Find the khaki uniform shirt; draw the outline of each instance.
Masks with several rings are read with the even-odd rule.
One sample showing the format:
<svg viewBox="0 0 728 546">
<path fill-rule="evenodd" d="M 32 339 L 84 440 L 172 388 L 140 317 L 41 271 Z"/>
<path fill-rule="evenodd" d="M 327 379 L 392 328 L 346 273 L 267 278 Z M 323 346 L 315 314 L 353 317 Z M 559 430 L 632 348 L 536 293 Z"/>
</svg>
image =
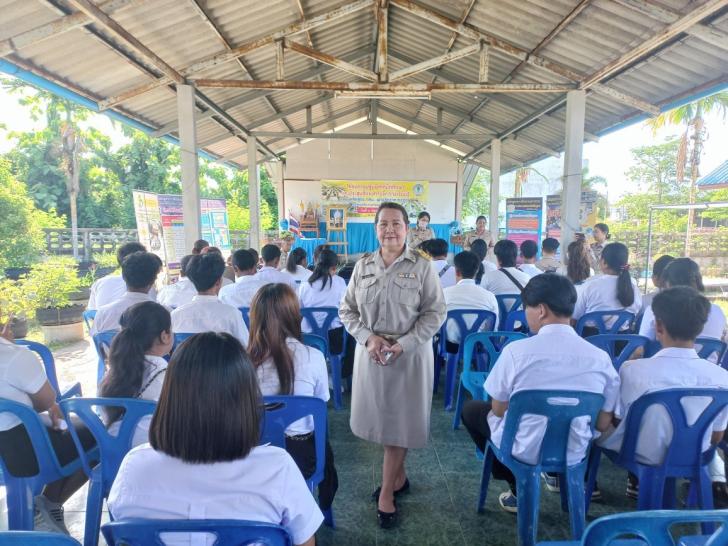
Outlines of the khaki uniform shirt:
<svg viewBox="0 0 728 546">
<path fill-rule="evenodd" d="M 418 227 L 408 229 L 407 240 L 407 245 L 412 249 L 418 248 L 421 243 L 427 240 L 430 240 L 435 238 L 434 232 L 429 226 L 423 230 Z"/>
<path fill-rule="evenodd" d="M 472 243 L 476 240 L 480 239 L 484 240 L 489 248 L 489 254 L 492 238 L 491 234 L 487 229 L 481 234 L 479 235 L 474 231 L 469 232 L 464 235 L 464 239 L 463 246 L 464 250 L 470 250 Z"/>
<path fill-rule="evenodd" d="M 535 264 L 535 266 L 542 271 L 547 272 L 556 272 L 560 270 L 563 266 L 562 262 L 553 257 L 545 257 L 538 260 Z"/>
</svg>

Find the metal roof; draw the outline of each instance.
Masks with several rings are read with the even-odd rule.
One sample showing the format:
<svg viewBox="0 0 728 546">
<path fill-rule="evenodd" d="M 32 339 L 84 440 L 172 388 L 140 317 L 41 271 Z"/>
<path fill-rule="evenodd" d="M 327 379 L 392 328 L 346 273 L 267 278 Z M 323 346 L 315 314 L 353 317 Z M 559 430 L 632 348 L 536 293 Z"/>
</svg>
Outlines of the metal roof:
<svg viewBox="0 0 728 546">
<path fill-rule="evenodd" d="M 564 143 L 565 88 L 587 89 L 585 139 L 596 140 L 600 134 L 690 98 L 728 85 L 728 0 L 417 0 L 104 0 L 0 0 L 0 69 L 16 66 L 87 99 L 86 103 L 146 126 L 150 133 L 169 138 L 177 135 L 176 82 L 197 82 L 198 144 L 211 156 L 243 167 L 247 161 L 246 138 L 250 131 L 306 132 L 308 105 L 312 131 L 322 132 L 372 112 L 372 99 L 337 99 L 330 90 L 290 90 L 210 86 L 217 81 L 278 80 L 285 69 L 285 80 L 315 82 L 320 86 L 363 81 L 357 74 L 381 70 L 378 52 L 385 46 L 388 73 L 480 43 L 481 54 L 470 54 L 406 78 L 400 83 L 433 89 L 430 100 L 376 99 L 376 115 L 416 133 L 446 133 L 442 144 L 463 152 L 467 161 L 489 168 L 489 138 L 503 138 L 501 166 L 504 171 L 562 151 Z M 259 137 L 260 160 L 278 154 L 301 141 L 283 136 Z M 484 56 L 488 66 L 483 92 L 436 92 L 437 86 L 478 82 Z M 558 92 L 490 92 L 503 84 L 557 86 Z M 310 50 L 332 56 L 342 70 L 310 55 Z M 285 48 L 284 64 L 277 63 L 277 38 Z M 377 17 L 384 12 L 386 27 L 384 46 Z M 481 141 L 462 136 L 483 135 Z"/>
<path fill-rule="evenodd" d="M 696 183 L 698 188 L 705 190 L 719 189 L 728 187 L 728 159 L 708 174 L 698 179 Z"/>
</svg>

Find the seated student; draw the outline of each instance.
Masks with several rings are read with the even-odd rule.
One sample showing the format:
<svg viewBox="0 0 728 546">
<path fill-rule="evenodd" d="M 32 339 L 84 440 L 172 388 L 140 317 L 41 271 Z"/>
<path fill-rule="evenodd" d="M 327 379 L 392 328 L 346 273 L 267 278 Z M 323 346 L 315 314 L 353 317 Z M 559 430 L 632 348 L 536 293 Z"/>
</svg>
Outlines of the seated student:
<svg viewBox="0 0 728 546">
<path fill-rule="evenodd" d="M 89 300 L 87 306 L 87 310 L 95 310 L 102 306 L 113 302 L 121 298 L 126 291 L 126 285 L 121 275 L 116 274 L 106 276 L 94 281 L 90 289 Z M 130 242 L 120 246 L 117 252 L 117 261 L 120 268 L 124 260 L 129 255 L 135 252 L 143 252 L 146 250 L 144 246 L 137 242 Z"/>
<path fill-rule="evenodd" d="M 524 240 L 520 246 L 520 251 L 523 262 L 520 266 L 519 269 L 527 274 L 531 277 L 533 277 L 544 272 L 535 265 L 538 250 L 538 246 L 536 242 L 532 240 Z"/>
<path fill-rule="evenodd" d="M 262 267 L 262 263 L 261 259 L 257 250 L 253 248 L 249 248 L 248 251 L 254 256 L 256 264 L 256 271 L 260 269 Z"/>
<path fill-rule="evenodd" d="M 170 353 L 174 342 L 169 311 L 160 304 L 150 301 L 134 304 L 123 313 L 120 321 L 121 329 L 112 342 L 109 353 L 109 368 L 99 387 L 99 395 L 108 398 L 133 398 L 155 401 L 159 399 L 168 363 L 163 357 Z M 105 411 L 105 419 L 111 434 L 118 432 L 123 412 L 122 408 L 107 407 Z M 135 446 L 148 442 L 148 434 L 151 416 L 140 419 L 131 444 Z"/>
<path fill-rule="evenodd" d="M 347 288 L 345 281 L 335 273 L 338 263 L 338 257 L 335 252 L 327 248 L 322 250 L 319 254 L 314 271 L 308 279 L 302 282 L 298 289 L 298 296 L 301 307 L 334 307 L 338 309 L 345 293 Z M 329 341 L 331 352 L 338 355 L 341 351 L 341 345 L 343 325 L 337 317 L 332 323 L 332 328 L 329 332 Z M 302 326 L 303 332 L 308 333 L 312 330 L 306 321 Z"/>
<path fill-rule="evenodd" d="M 138 251 L 127 256 L 122 263 L 122 276 L 126 285 L 126 292 L 117 300 L 99 308 L 96 315 L 91 328 L 91 336 L 101 332 L 119 330 L 119 320 L 124 311 L 136 303 L 144 301 L 155 301 L 150 293 L 162 268 L 162 261 L 157 255 L 143 251 Z"/>
<path fill-rule="evenodd" d="M 477 285 L 475 281 L 475 276 L 481 266 L 480 259 L 471 251 L 465 251 L 457 254 L 454 258 L 454 266 L 457 284 L 443 290 L 447 311 L 468 309 L 492 311 L 496 316 L 493 330 L 497 329 L 499 312 L 497 300 L 494 295 L 482 287 Z M 461 342 L 459 329 L 454 320 L 449 320 L 447 326 L 447 340 L 449 344 L 457 345 Z M 470 327 L 474 321 L 474 317 L 465 317 L 466 324 Z M 487 321 L 480 330 L 485 330 L 489 325 Z M 453 353 L 455 348 L 451 347 Z"/>
<path fill-rule="evenodd" d="M 193 255 L 190 254 L 183 257 L 180 261 L 180 276 L 176 283 L 164 287 L 159 293 L 157 297 L 157 302 L 165 306 L 170 309 L 174 309 L 190 301 L 198 293 L 191 281 L 186 275 L 186 268 Z"/>
<path fill-rule="evenodd" d="M 280 248 L 273 244 L 266 244 L 261 251 L 261 258 L 264 265 L 257 273 L 259 280 L 266 284 L 271 283 L 282 283 L 287 284 L 295 290 L 297 286 L 294 280 L 288 275 L 279 271 L 281 252 Z"/>
<path fill-rule="evenodd" d="M 299 247 L 300 248 L 293 249 L 288 255 L 285 269 L 283 269 L 284 274 L 288 275 L 299 284 L 306 280 L 311 276 L 311 272 L 307 268 L 308 263 L 307 254 L 304 249 Z"/>
<path fill-rule="evenodd" d="M 542 257 L 534 264 L 543 272 L 556 272 L 564 265 L 556 258 L 556 254 L 560 245 L 559 240 L 549 237 L 543 240 L 541 249 Z"/>
<path fill-rule="evenodd" d="M 612 243 L 605 246 L 602 251 L 600 269 L 602 274 L 591 278 L 581 286 L 572 318 L 576 321 L 585 314 L 596 311 L 605 311 L 624 310 L 636 314 L 641 310 L 641 295 L 635 281 L 631 276 L 628 262 L 629 254 L 627 247 L 621 243 Z M 587 325 L 584 331 L 585 336 L 597 333 L 597 329 L 592 325 Z M 609 326 L 614 322 L 614 317 L 604 322 Z"/>
<path fill-rule="evenodd" d="M 704 286 L 699 266 L 696 262 L 689 258 L 678 258 L 670 262 L 665 268 L 661 276 L 661 281 L 663 288 L 672 288 L 680 286 L 687 286 L 704 293 Z M 726 327 L 726 318 L 721 308 L 716 304 L 711 304 L 708 316 L 704 326 L 696 337 L 705 337 L 717 339 L 723 339 Z M 657 339 L 655 320 L 655 316 L 652 309 L 648 307 L 645 311 L 641 325 L 639 334 L 647 337 L 653 340 Z"/>
<path fill-rule="evenodd" d="M 512 241 L 508 240 L 502 240 L 495 244 L 494 251 L 498 264 L 498 269 L 493 271 L 488 272 L 484 275 L 481 285 L 495 295 L 508 294 L 520 294 L 530 279 L 529 275 L 516 267 L 516 262 L 518 251 L 516 244 Z"/>
<path fill-rule="evenodd" d="M 194 242 L 191 254 L 193 255 L 197 255 L 201 254 L 204 249 L 210 246 L 209 242 L 203 239 L 200 239 Z"/>
<path fill-rule="evenodd" d="M 625 419 L 632 404 L 644 394 L 674 388 L 715 388 L 728 389 L 728 372 L 711 362 L 700 358 L 694 348 L 695 340 L 704 328 L 711 310 L 711 303 L 692 287 L 680 286 L 665 289 L 655 296 L 651 308 L 654 314 L 654 329 L 662 348 L 654 357 L 629 361 L 620 367 L 620 396 L 614 417 L 619 420 L 617 428 L 598 442 L 605 449 L 620 451 L 625 432 Z M 638 459 L 645 464 L 658 465 L 663 461 L 666 450 L 672 439 L 672 426 L 664 408 L 655 406 L 648 409 L 643 422 L 649 425 L 640 428 L 637 446 Z M 715 444 L 722 439 L 728 420 L 728 410 L 724 410 L 713 424 L 710 441 Z M 682 401 L 689 419 L 696 419 L 705 407 L 705 402 L 698 398 L 692 399 L 688 398 Z M 716 480 L 713 475 L 713 493 L 724 503 L 728 500 L 728 494 L 725 488 L 725 477 Z M 636 499 L 638 493 L 636 477 L 630 476 L 627 495 Z M 703 448 L 708 449 L 709 444 L 706 436 Z"/>
<path fill-rule="evenodd" d="M 237 308 L 245 307 L 249 308 L 253 298 L 258 289 L 265 284 L 257 275 L 257 257 L 249 250 L 240 249 L 234 252 L 232 256 L 233 260 L 233 266 L 236 277 L 235 283 L 221 288 L 219 298 L 222 302 Z"/>
<path fill-rule="evenodd" d="M 576 292 L 571 282 L 563 276 L 549 274 L 535 276 L 524 288 L 522 295 L 527 321 L 533 337 L 513 342 L 505 347 L 483 386 L 493 401 L 467 401 L 462 412 L 463 423 L 478 447 L 483 452 L 488 439 L 500 446 L 510 397 L 517 392 L 527 390 L 571 390 L 603 394 L 605 399 L 596 424 L 597 431 L 605 431 L 609 427 L 619 391 L 619 378 L 607 354 L 578 336 L 569 323 L 576 300 Z M 527 464 L 535 463 L 545 425 L 542 417 L 524 416 L 513 449 L 513 455 Z M 582 460 L 591 437 L 583 417 L 573 423 L 567 453 L 568 463 L 574 464 Z M 511 491 L 502 493 L 498 499 L 503 510 L 515 513 L 517 509 L 515 479 L 509 469 L 495 460 L 493 470 L 494 478 L 508 481 Z"/>
<path fill-rule="evenodd" d="M 485 273 L 488 272 L 497 270 L 497 266 L 488 256 L 488 249 L 487 242 L 482 239 L 475 239 L 470 246 L 470 251 L 477 255 L 481 263 L 481 267 L 475 277 L 476 284 L 480 285 L 482 283 L 482 279 Z"/>
<path fill-rule="evenodd" d="M 109 510 L 114 520 L 121 521 L 133 518 L 164 519 L 234 519 L 266 522 L 281 525 L 291 534 L 293 544 L 311 546 L 315 544 L 314 534 L 323 521 L 323 516 L 294 461 L 285 450 L 259 443 L 264 407 L 255 371 L 239 341 L 228 334 L 208 332 L 192 336 L 174 352 L 150 428 L 149 443 L 134 448 L 124 458 L 108 497 Z"/>
<path fill-rule="evenodd" d="M 456 284 L 454 268 L 447 262 L 448 244 L 444 239 L 429 239 L 421 243 L 419 247 L 422 251 L 429 255 L 432 259 L 432 265 L 440 280 L 441 285 L 443 289 L 449 286 L 453 286 Z"/>
<path fill-rule="evenodd" d="M 288 284 L 267 284 L 257 293 L 251 308 L 251 333 L 248 353 L 257 374 L 262 395 L 285 395 L 314 396 L 327 402 L 329 398 L 328 372 L 324 355 L 316 349 L 304 345 L 302 341 L 301 318 L 297 297 Z M 316 455 L 314 434 L 327 431 L 314 431 L 312 418 L 308 417 L 291 424 L 286 430 L 286 448 L 305 477 L 312 475 L 316 465 Z M 319 485 L 319 506 L 323 511 L 330 508 L 338 487 L 337 473 L 334 464 L 333 452 L 327 438 L 324 478 Z"/>
<path fill-rule="evenodd" d="M 9 323 L 0 326 L 0 398 L 18 402 L 33 408 L 40 413 L 56 455 L 62 466 L 78 458 L 78 453 L 71 436 L 63 426 L 68 426 L 56 402 L 57 394 L 48 381 L 43 364 L 28 348 L 14 344 Z M 38 465 L 34 450 L 25 427 L 18 418 L 8 412 L 0 415 L 0 456 L 8 472 L 15 477 L 30 477 L 38 474 Z M 63 504 L 88 480 L 82 468 L 77 473 L 46 485 L 35 500 L 34 530 L 40 531 L 69 534 L 65 526 Z M 75 427 L 84 448 L 89 449 L 96 445 L 93 437 L 85 426 L 74 419 L 70 425 Z"/>
<path fill-rule="evenodd" d="M 657 258 L 653 264 L 652 275 L 652 282 L 655 290 L 642 296 L 642 307 L 641 312 L 644 313 L 651 305 L 653 298 L 664 286 L 661 276 L 666 268 L 675 258 L 668 255 L 663 255 Z"/>
<path fill-rule="evenodd" d="M 196 333 L 208 331 L 229 333 L 235 337 L 246 347 L 248 339 L 248 330 L 238 309 L 219 300 L 218 296 L 222 283 L 222 279 L 225 263 L 221 255 L 212 252 L 196 256 L 191 259 L 187 268 L 187 274 L 197 289 L 198 293 L 190 302 L 177 308 L 171 313 L 172 325 L 174 333 Z"/>
<path fill-rule="evenodd" d="M 579 239 L 571 242 L 568 246 L 566 256 L 566 266 L 563 266 L 556 271 L 560 274 L 567 276 L 576 286 L 578 295 L 581 285 L 588 279 L 595 274 L 590 264 L 589 250 L 584 240 Z"/>
<path fill-rule="evenodd" d="M 216 253 L 222 256 L 222 251 L 218 247 L 212 246 L 208 246 L 203 249 L 199 254 Z M 233 284 L 233 280 L 226 277 L 225 274 L 227 271 L 227 261 L 226 263 L 226 268 L 223 274 L 222 283 L 222 287 L 224 287 Z"/>
</svg>

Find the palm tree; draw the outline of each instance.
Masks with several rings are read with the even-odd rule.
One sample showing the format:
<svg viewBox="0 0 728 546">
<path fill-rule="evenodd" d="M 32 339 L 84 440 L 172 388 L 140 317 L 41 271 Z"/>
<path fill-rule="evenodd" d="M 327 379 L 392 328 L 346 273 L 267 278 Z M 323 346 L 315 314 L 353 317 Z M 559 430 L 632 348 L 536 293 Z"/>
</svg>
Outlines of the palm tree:
<svg viewBox="0 0 728 546">
<path fill-rule="evenodd" d="M 721 113 L 723 120 L 728 112 L 728 91 L 723 91 L 663 113 L 647 122 L 652 129 L 654 134 L 661 128 L 667 126 L 682 126 L 683 130 L 676 160 L 677 178 L 678 183 L 682 183 L 685 178 L 686 166 L 690 175 L 689 203 L 694 204 L 696 193 L 696 182 L 700 175 L 699 170 L 701 156 L 705 139 L 705 130 L 704 115 L 713 112 Z M 685 247 L 685 255 L 689 256 L 692 226 L 694 222 L 694 210 L 689 208 Z"/>
</svg>

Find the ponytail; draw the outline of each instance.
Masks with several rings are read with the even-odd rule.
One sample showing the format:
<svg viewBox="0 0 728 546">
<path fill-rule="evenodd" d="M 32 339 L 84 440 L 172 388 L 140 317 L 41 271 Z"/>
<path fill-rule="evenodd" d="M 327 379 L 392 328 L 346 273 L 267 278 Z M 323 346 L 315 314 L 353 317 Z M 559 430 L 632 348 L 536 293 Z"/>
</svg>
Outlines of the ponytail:
<svg viewBox="0 0 728 546">
<path fill-rule="evenodd" d="M 292 250 L 289 254 L 287 260 L 286 266 L 286 270 L 291 273 L 296 273 L 297 267 L 302 261 L 306 260 L 307 256 L 306 252 L 303 248 L 299 247 Z"/>
<path fill-rule="evenodd" d="M 329 270 L 338 265 L 338 257 L 336 253 L 328 248 L 324 248 L 320 252 L 313 271 L 307 282 L 312 286 L 320 279 L 322 280 L 322 285 L 321 290 L 325 289 L 327 281 L 333 286 L 333 280 Z"/>
<path fill-rule="evenodd" d="M 618 276 L 617 287 L 617 299 L 624 308 L 628 307 L 632 305 L 635 299 L 634 290 L 630 273 L 630 267 L 628 263 L 629 253 L 627 247 L 621 243 L 610 243 L 604 247 L 601 257 L 611 271 L 612 271 Z"/>
<path fill-rule="evenodd" d="M 481 283 L 482 278 L 485 272 L 484 265 L 483 267 L 482 260 L 479 264 L 477 274 L 476 272 L 475 280 L 476 284 L 480 285 Z"/>
</svg>

